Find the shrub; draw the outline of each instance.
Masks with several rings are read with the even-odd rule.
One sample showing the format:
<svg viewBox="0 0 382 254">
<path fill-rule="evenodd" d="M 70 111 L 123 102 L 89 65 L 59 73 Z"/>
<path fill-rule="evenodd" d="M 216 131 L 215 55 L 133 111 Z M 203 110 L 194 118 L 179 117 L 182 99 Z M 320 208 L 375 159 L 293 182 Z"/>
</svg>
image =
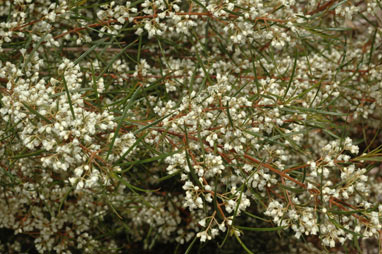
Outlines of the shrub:
<svg viewBox="0 0 382 254">
<path fill-rule="evenodd" d="M 380 239 L 369 249 L 381 250 L 381 171 L 382 151 L 380 129 L 382 122 L 382 6 L 380 1 L 218 0 L 195 0 L 79 1 L 0 1 L 0 128 L 0 168 L 2 192 L 0 202 L 1 249 L 10 253 L 122 253 L 146 250 L 165 251 L 159 246 L 172 246 L 175 253 L 196 251 L 197 245 L 213 252 L 218 241 L 222 254 L 239 247 L 250 253 L 257 251 L 317 252 L 361 251 L 368 239 Z M 269 247 L 269 237 L 277 237 L 276 232 L 279 236 L 277 244 Z"/>
</svg>

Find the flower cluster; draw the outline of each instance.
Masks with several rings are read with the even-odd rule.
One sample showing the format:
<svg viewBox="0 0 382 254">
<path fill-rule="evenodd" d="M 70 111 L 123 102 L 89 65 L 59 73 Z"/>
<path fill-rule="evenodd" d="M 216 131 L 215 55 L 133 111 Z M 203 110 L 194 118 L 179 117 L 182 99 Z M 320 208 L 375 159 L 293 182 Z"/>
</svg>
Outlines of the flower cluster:
<svg viewBox="0 0 382 254">
<path fill-rule="evenodd" d="M 194 244 L 197 239 L 201 241 L 233 237 L 248 251 L 245 242 L 247 231 L 280 231 L 295 236 L 296 247 L 289 247 L 291 252 L 309 249 L 312 253 L 328 248 L 358 249 L 358 239 L 379 239 L 382 231 L 381 178 L 382 138 L 379 131 L 382 121 L 382 7 L 380 1 L 325 1 L 279 0 L 273 1 L 231 0 L 150 0 L 134 1 L 116 0 L 102 4 L 92 0 L 72 1 L 0 1 L 0 183 L 3 193 L 0 199 L 0 229 L 8 230 L 19 239 L 6 242 L 0 235 L 0 251 L 22 254 L 26 246 L 40 253 L 123 253 L 138 241 L 148 250 L 158 243 Z"/>
</svg>

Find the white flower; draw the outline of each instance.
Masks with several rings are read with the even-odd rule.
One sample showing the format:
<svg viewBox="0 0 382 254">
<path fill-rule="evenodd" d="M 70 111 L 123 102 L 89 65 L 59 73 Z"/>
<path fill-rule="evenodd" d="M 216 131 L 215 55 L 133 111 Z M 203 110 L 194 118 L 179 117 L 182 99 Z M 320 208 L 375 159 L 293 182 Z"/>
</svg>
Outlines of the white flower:
<svg viewBox="0 0 382 254">
<path fill-rule="evenodd" d="M 207 232 L 205 231 L 197 233 L 197 237 L 201 238 L 200 239 L 200 242 L 205 242 L 207 240 L 208 236 Z"/>
<path fill-rule="evenodd" d="M 206 219 L 203 219 L 199 221 L 199 224 L 203 227 L 207 226 L 206 225 Z"/>
</svg>

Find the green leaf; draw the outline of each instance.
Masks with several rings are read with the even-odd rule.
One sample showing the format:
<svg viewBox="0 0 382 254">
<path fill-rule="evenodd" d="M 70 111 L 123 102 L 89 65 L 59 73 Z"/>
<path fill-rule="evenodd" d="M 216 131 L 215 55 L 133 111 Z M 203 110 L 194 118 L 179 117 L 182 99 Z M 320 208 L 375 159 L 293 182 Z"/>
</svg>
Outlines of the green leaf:
<svg viewBox="0 0 382 254">
<path fill-rule="evenodd" d="M 192 165 L 190 161 L 188 152 L 187 150 L 185 151 L 186 155 L 186 159 L 188 167 L 189 167 L 191 176 L 195 184 L 196 183 L 201 189 L 202 187 L 202 186 L 195 172 L 195 170 Z"/>
<path fill-rule="evenodd" d="M 190 161 L 188 150 L 187 151 L 188 145 L 188 138 L 187 127 L 185 124 L 184 126 L 186 141 L 186 147 L 185 151 L 186 159 L 187 164 L 190 171 L 191 176 L 194 181 L 198 186 L 198 187 L 202 189 L 203 187 L 198 178 L 196 174 L 195 170 L 192 165 Z"/>
<path fill-rule="evenodd" d="M 377 156 L 363 157 L 358 157 L 353 159 L 353 160 L 360 161 L 375 161 L 382 162 L 382 154 L 381 156 Z"/>
<path fill-rule="evenodd" d="M 227 106 L 226 104 L 228 118 L 230 123 L 231 127 L 234 128 L 234 125 L 230 114 L 229 107 L 229 101 L 227 101 Z"/>
<path fill-rule="evenodd" d="M 70 193 L 71 192 L 75 189 L 75 186 L 71 186 L 67 192 L 66 192 L 64 196 L 61 200 L 58 208 L 58 213 L 60 213 L 62 207 L 65 201 Z M 80 181 L 78 179 L 76 184 Z"/>
<path fill-rule="evenodd" d="M 243 211 L 245 214 L 255 219 L 257 219 L 267 222 L 271 222 L 271 221 L 260 217 L 246 211 Z"/>
<path fill-rule="evenodd" d="M 250 254 L 254 254 L 253 252 L 249 250 L 247 246 L 243 243 L 239 237 L 236 232 L 233 232 L 234 235 L 237 240 L 242 247 L 246 252 Z"/>
<path fill-rule="evenodd" d="M 353 236 L 353 242 L 358 252 L 358 253 L 362 253 L 359 243 L 358 237 L 357 236 Z"/>
<path fill-rule="evenodd" d="M 234 226 L 237 228 L 241 230 L 250 231 L 263 232 L 276 231 L 284 229 L 288 227 L 288 226 L 271 227 L 269 228 L 256 228 L 250 227 L 238 226 Z"/>
<path fill-rule="evenodd" d="M 171 151 L 173 152 L 165 153 L 161 154 L 161 155 L 149 158 L 146 159 L 133 161 L 120 164 L 115 164 L 118 166 L 125 166 L 141 164 L 148 163 L 164 159 L 165 158 L 179 152 L 180 151 Z"/>
<path fill-rule="evenodd" d="M 99 40 L 98 43 L 95 44 L 85 52 L 72 63 L 75 65 L 76 65 L 85 57 L 89 54 L 101 44 L 104 40 L 103 38 L 103 40 Z"/>
<path fill-rule="evenodd" d="M 115 178 L 117 178 L 120 182 L 126 186 L 133 192 L 137 191 L 144 192 L 151 192 L 154 190 L 148 190 L 137 187 L 131 184 L 121 177 L 113 172 L 111 172 L 111 175 Z"/>
<path fill-rule="evenodd" d="M 37 116 L 42 119 L 51 124 L 53 122 L 47 118 L 46 117 L 42 115 L 31 107 L 26 104 L 27 103 L 21 102 L 29 111 Z"/>
<path fill-rule="evenodd" d="M 191 250 L 197 239 L 197 236 L 195 236 L 195 237 L 186 250 L 185 253 L 186 254 L 190 253 Z"/>
<path fill-rule="evenodd" d="M 349 1 L 350 0 L 343 0 L 339 2 L 335 4 L 334 4 L 328 9 L 329 11 L 333 10 L 339 6 Z"/>
<path fill-rule="evenodd" d="M 200 57 L 198 52 L 194 52 L 197 54 L 195 54 L 197 58 L 199 64 L 202 68 L 203 72 L 204 72 L 205 76 L 210 83 L 211 84 L 213 83 L 207 70 L 206 69 L 204 64 L 203 63 L 203 62 Z M 197 37 L 196 34 L 195 36 Z"/>
<path fill-rule="evenodd" d="M 366 210 L 363 209 L 359 210 L 346 211 L 340 210 L 328 210 L 328 212 L 335 214 L 346 214 L 346 215 L 359 213 L 366 212 L 368 211 Z"/>
<path fill-rule="evenodd" d="M 174 114 L 175 113 L 169 113 L 171 114 L 167 114 L 166 116 L 161 117 L 161 118 L 156 120 L 149 124 L 135 131 L 134 134 L 137 134 L 148 128 L 149 128 L 159 123 L 166 118 Z"/>
<path fill-rule="evenodd" d="M 156 181 L 159 183 L 163 181 L 167 180 L 181 173 L 181 170 L 179 170 L 171 174 L 158 179 Z"/>
<path fill-rule="evenodd" d="M 298 188 L 294 188 L 281 184 L 278 185 L 278 186 L 283 189 L 299 194 L 300 193 L 302 193 L 306 190 Z"/>
<path fill-rule="evenodd" d="M 63 77 L 63 81 L 65 89 L 67 96 L 68 101 L 70 109 L 71 112 L 74 120 L 76 119 L 75 116 L 75 115 L 72 103 L 70 94 L 65 78 L 64 74 Z"/>
<path fill-rule="evenodd" d="M 24 71 L 27 65 L 31 60 L 34 55 L 34 54 L 43 42 L 48 34 L 49 34 L 51 33 L 46 33 L 45 35 L 41 37 L 37 44 L 32 50 L 29 54 L 29 55 L 24 64 Z"/>
<path fill-rule="evenodd" d="M 338 222 L 329 216 L 327 216 L 330 222 L 334 223 L 332 224 L 334 225 L 338 228 L 344 230 L 344 231 L 349 233 L 352 234 L 354 235 L 352 236 L 358 236 L 363 238 L 364 237 L 363 235 L 347 229 L 344 227 Z"/>
<path fill-rule="evenodd" d="M 233 14 L 231 15 L 241 16 L 245 16 L 243 14 L 229 10 L 225 8 L 223 10 L 228 13 Z"/>
<path fill-rule="evenodd" d="M 22 158 L 33 157 L 41 154 L 47 151 L 45 150 L 41 149 L 43 150 L 39 150 L 29 153 L 21 154 L 11 157 L 11 159 L 18 159 Z"/>
<path fill-rule="evenodd" d="M 4 175 L 8 176 L 8 179 L 9 177 L 12 183 L 13 184 L 18 183 L 20 182 L 16 175 L 11 174 L 10 172 L 2 167 L 0 167 L 0 168 L 3 173 L 1 174 L 3 174 L 2 178 L 4 178 Z"/>
<path fill-rule="evenodd" d="M 203 4 L 196 0 L 192 0 L 192 2 L 194 2 L 198 5 L 200 6 L 207 11 L 209 11 Z"/>
<path fill-rule="evenodd" d="M 142 3 L 146 1 L 144 0 L 138 0 L 130 4 L 130 8 Z"/>
<path fill-rule="evenodd" d="M 98 76 L 97 80 L 103 76 L 103 75 L 112 65 L 123 53 L 125 53 L 126 50 L 134 45 L 137 41 L 138 40 L 135 40 L 129 44 L 125 47 L 119 52 L 109 61 L 107 65 L 101 72 Z"/>
<path fill-rule="evenodd" d="M 296 49 L 295 56 L 292 72 L 291 76 L 289 80 L 288 85 L 283 96 L 283 98 L 285 98 L 290 88 L 291 84 L 292 84 L 296 69 L 297 63 L 297 51 Z"/>
<path fill-rule="evenodd" d="M 121 162 L 134 148 L 135 147 L 150 133 L 145 133 L 147 134 L 143 135 L 136 140 L 132 146 L 130 146 L 128 150 L 113 164 L 115 165 Z"/>
<path fill-rule="evenodd" d="M 232 220 L 232 222 L 234 222 L 236 217 L 239 210 L 239 206 L 241 202 L 243 191 L 245 187 L 243 184 L 240 188 L 240 192 L 239 199 L 235 202 L 237 203 L 234 213 Z"/>
<path fill-rule="evenodd" d="M 295 113 L 308 112 L 316 113 L 325 115 L 342 116 L 346 116 L 349 114 L 340 112 L 334 112 L 328 111 L 312 108 L 307 108 L 295 106 L 289 106 L 291 107 L 286 107 L 279 109 L 283 111 Z"/>
<path fill-rule="evenodd" d="M 116 129 L 114 133 L 114 135 L 112 141 L 110 145 L 106 156 L 106 160 L 107 160 L 111 152 L 114 145 L 115 141 L 117 137 L 123 121 L 126 116 L 127 112 L 133 104 L 134 100 L 138 93 L 139 90 L 140 92 L 141 87 L 139 86 L 134 92 L 130 99 L 129 103 L 128 104 L 124 109 L 121 119 L 120 119 Z"/>
<path fill-rule="evenodd" d="M 139 64 L 140 60 L 141 53 L 142 43 L 142 33 L 139 37 L 138 48 L 137 57 L 137 61 Z"/>
<path fill-rule="evenodd" d="M 370 62 L 371 64 L 374 48 L 374 47 L 376 36 L 378 30 L 376 27 L 375 30 L 373 34 L 371 45 L 369 56 L 368 65 L 370 65 Z"/>
</svg>

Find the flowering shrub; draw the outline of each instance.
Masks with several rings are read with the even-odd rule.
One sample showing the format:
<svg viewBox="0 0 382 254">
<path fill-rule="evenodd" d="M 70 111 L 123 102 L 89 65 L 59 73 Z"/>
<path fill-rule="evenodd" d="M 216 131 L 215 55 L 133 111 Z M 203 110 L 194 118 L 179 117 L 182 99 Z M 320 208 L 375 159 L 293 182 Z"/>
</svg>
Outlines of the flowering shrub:
<svg viewBox="0 0 382 254">
<path fill-rule="evenodd" d="M 293 245 L 287 252 L 361 251 L 367 239 L 376 239 L 375 251 L 382 250 L 382 183 L 381 179 L 382 143 L 380 128 L 382 121 L 382 3 L 378 0 L 319 1 L 285 0 L 266 1 L 244 0 L 193 0 L 81 1 L 16 0 L 0 2 L 0 182 L 2 190 L 0 202 L 0 230 L 6 231 L 1 238 L 0 251 L 12 253 L 122 253 L 139 248 L 152 249 L 158 244 L 179 244 L 178 248 L 192 254 L 195 244 L 215 239 L 222 246 L 236 242 L 248 253 L 255 252 L 256 239 L 244 238 L 249 234 L 270 234 L 274 231 L 281 235 L 280 246 L 288 245 L 287 235 L 294 236 Z"/>
</svg>

